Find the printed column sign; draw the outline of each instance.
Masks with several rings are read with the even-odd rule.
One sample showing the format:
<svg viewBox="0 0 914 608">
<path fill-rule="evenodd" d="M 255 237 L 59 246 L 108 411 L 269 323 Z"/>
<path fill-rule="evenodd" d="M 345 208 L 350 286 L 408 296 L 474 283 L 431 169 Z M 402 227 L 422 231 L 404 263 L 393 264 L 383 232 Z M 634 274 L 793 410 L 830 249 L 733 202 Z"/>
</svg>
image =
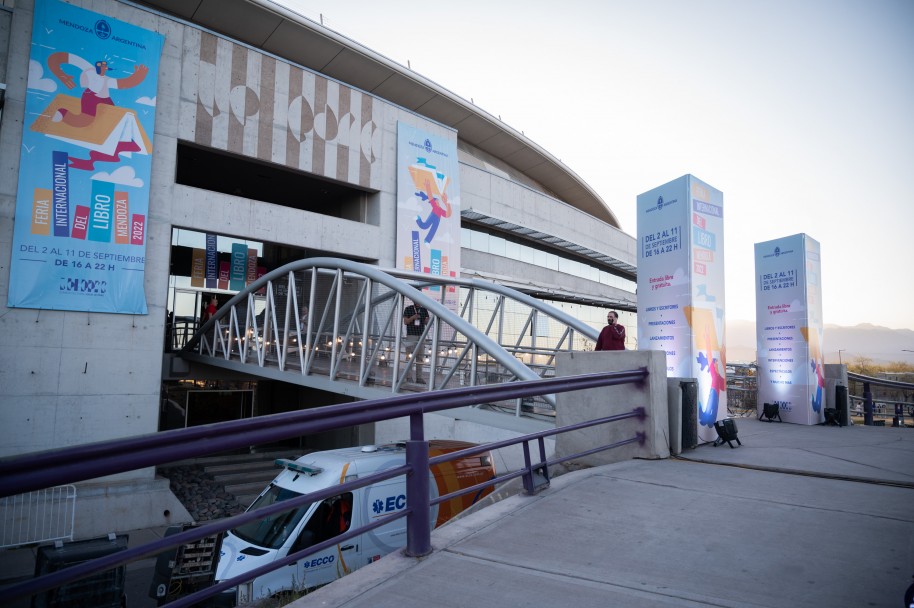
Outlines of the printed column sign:
<svg viewBox="0 0 914 608">
<path fill-rule="evenodd" d="M 217 287 L 217 268 L 218 262 L 217 239 L 217 234 L 206 233 L 205 237 L 206 249 L 206 265 L 205 278 L 206 288 L 212 289 Z"/>
<path fill-rule="evenodd" d="M 716 440 L 715 421 L 726 417 L 726 381 L 724 304 L 723 215 L 723 194 L 690 174 L 637 196 L 638 268 L 638 344 L 640 349 L 665 351 L 668 376 L 696 378 L 698 382 L 698 435 L 704 441 Z"/>
<path fill-rule="evenodd" d="M 115 19 L 56 0 L 35 0 L 11 260 L 8 306 L 13 307 L 135 314 L 147 313 L 144 289 L 145 249 L 158 68 L 164 36 Z"/>
<path fill-rule="evenodd" d="M 758 410 L 761 415 L 764 403 L 777 404 L 782 421 L 812 425 L 824 421 L 825 382 L 824 371 L 820 244 L 805 233 L 755 244 L 757 353 L 758 359 Z"/>
<path fill-rule="evenodd" d="M 435 275 L 457 276 L 460 268 L 460 192 L 456 137 L 448 139 L 430 134 L 402 122 L 398 122 L 397 181 L 397 234 L 396 257 L 399 268 Z M 446 306 L 457 311 L 457 289 L 449 288 L 443 300 Z M 425 290 L 441 301 L 439 289 L 435 287 Z"/>
</svg>

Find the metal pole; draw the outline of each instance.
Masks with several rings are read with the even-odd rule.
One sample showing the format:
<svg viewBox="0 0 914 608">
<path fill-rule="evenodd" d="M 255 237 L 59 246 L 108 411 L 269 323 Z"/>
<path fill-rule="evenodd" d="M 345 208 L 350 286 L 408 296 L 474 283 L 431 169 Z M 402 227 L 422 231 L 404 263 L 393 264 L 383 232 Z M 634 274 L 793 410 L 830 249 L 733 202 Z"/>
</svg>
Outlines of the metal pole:
<svg viewBox="0 0 914 608">
<path fill-rule="evenodd" d="M 873 400 L 869 382 L 864 382 L 864 389 L 863 393 L 864 401 L 864 425 L 873 426 Z"/>
<path fill-rule="evenodd" d="M 429 464 L 428 443 L 421 440 L 411 440 L 406 442 L 406 463 L 410 468 L 406 482 L 407 504 L 410 510 L 407 516 L 407 539 L 406 556 L 419 557 L 430 554 L 432 550 L 430 539 L 431 532 L 429 490 Z"/>
</svg>

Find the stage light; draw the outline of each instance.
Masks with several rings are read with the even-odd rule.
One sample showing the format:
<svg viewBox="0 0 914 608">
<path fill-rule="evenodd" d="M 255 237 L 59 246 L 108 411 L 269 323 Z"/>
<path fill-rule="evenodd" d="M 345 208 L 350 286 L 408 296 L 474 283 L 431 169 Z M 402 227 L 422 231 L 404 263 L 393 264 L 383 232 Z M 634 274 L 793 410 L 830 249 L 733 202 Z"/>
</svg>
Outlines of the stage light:
<svg viewBox="0 0 914 608">
<path fill-rule="evenodd" d="M 762 412 L 757 419 L 762 420 L 763 417 L 765 417 L 767 422 L 772 422 L 776 417 L 778 422 L 782 422 L 779 413 L 779 405 L 776 403 L 764 403 Z"/>
<path fill-rule="evenodd" d="M 718 434 L 718 438 L 714 443 L 715 447 L 726 442 L 731 448 L 734 448 L 732 441 L 736 441 L 741 447 L 741 443 L 737 436 L 738 432 L 735 420 L 731 419 L 725 419 L 714 422 L 714 427 Z"/>
</svg>

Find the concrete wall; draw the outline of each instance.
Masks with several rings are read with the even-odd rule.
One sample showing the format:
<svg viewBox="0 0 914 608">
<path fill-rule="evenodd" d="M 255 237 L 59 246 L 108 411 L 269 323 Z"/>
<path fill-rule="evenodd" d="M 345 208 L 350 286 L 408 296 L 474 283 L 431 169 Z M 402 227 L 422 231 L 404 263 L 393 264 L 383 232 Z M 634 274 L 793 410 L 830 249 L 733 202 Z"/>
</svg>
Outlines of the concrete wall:
<svg viewBox="0 0 914 608">
<path fill-rule="evenodd" d="M 461 201 L 463 209 L 477 211 L 486 215 L 522 226 L 532 228 L 608 255 L 634 266 L 638 263 L 635 238 L 565 203 L 505 178 L 467 165 L 461 165 Z"/>
<path fill-rule="evenodd" d="M 5 104 L 0 125 L 0 457 L 157 431 L 172 231 L 177 227 L 323 250 L 331 254 L 373 260 L 383 267 L 395 267 L 397 126 L 399 120 L 442 137 L 457 138 L 451 129 L 367 94 L 350 92 L 350 100 L 358 98 L 370 119 L 355 137 L 351 131 L 332 142 L 328 131 L 315 128 L 308 136 L 320 135 L 330 151 L 323 164 L 309 166 L 314 172 L 369 189 L 366 223 L 334 218 L 249 199 L 209 192 L 175 183 L 178 140 L 198 142 L 197 112 L 204 88 L 225 114 L 221 119 L 210 114 L 213 124 L 239 114 L 231 102 L 229 88 L 204 87 L 201 31 L 117 0 L 95 0 L 75 4 L 165 35 L 159 71 L 144 284 L 149 315 L 123 315 L 7 308 L 9 270 L 23 126 L 34 1 L 16 0 L 9 27 L 0 34 L 0 42 L 7 39 Z M 558 201 L 500 176 L 462 164 L 463 206 L 548 232 L 627 261 L 635 261 L 634 239 Z M 87 484 L 76 510 L 102 505 L 118 518 L 94 523 L 80 518 L 80 538 L 117 526 L 118 530 L 174 523 L 185 516 L 150 468 Z M 246 86 L 245 100 L 261 93 L 256 67 L 268 64 L 267 57 L 245 47 L 247 69 L 232 74 L 231 86 Z M 260 161 L 289 163 L 260 156 L 263 146 L 250 146 L 253 136 L 244 131 L 239 139 L 217 138 L 208 143 Z M 441 420 L 442 430 L 458 436 L 488 437 L 481 423 Z M 580 285 L 574 277 L 549 276 L 543 279 L 574 289 L 604 293 L 606 286 Z M 360 135 L 370 121 L 366 170 L 351 150 L 365 147 Z M 345 84 L 328 82 L 328 104 L 340 103 Z M 240 46 L 224 40 L 216 44 L 220 52 L 234 52 Z M 531 269 L 510 267 L 520 278 Z M 503 260 L 476 261 L 493 267 Z"/>
<path fill-rule="evenodd" d="M 646 443 L 642 446 L 635 444 L 600 452 L 574 461 L 591 467 L 636 458 L 665 458 L 670 457 L 668 399 L 665 352 L 660 351 L 561 352 L 557 358 L 556 375 L 560 377 L 609 371 L 621 371 L 646 367 L 650 374 L 645 382 L 556 394 L 557 427 L 630 411 L 637 406 L 645 406 L 649 415 L 644 422 L 632 419 L 561 434 L 556 438 L 556 456 L 561 457 L 630 438 L 638 432 L 646 432 Z"/>
</svg>

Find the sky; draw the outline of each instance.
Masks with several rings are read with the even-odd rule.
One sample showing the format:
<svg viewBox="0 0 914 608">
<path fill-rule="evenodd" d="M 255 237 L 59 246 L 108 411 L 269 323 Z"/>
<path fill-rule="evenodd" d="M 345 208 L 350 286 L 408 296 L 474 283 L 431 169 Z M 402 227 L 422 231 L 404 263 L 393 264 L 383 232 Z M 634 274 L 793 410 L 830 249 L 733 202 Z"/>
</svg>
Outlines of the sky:
<svg viewBox="0 0 914 608">
<path fill-rule="evenodd" d="M 282 4 L 403 65 L 480 107 L 547 150 L 589 184 L 614 211 L 624 231 L 637 237 L 636 195 L 689 173 L 723 192 L 727 319 L 755 320 L 754 244 L 803 232 L 821 243 L 824 323 L 848 326 L 866 323 L 897 329 L 914 329 L 914 203 L 909 182 L 914 181 L 914 0 L 568 0 L 560 2 L 501 0 L 418 3 L 401 0 L 283 0 Z"/>
</svg>

